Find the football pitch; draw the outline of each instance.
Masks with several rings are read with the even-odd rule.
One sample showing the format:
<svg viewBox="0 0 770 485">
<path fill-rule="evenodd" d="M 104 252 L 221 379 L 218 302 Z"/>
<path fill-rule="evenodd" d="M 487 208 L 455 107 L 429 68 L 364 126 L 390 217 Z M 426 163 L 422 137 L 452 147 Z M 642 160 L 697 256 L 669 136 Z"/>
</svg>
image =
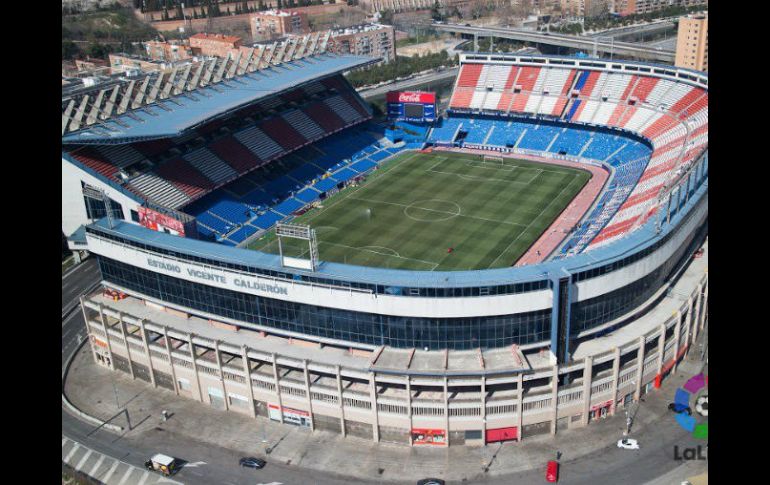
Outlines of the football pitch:
<svg viewBox="0 0 770 485">
<path fill-rule="evenodd" d="M 316 230 L 320 260 L 325 261 L 388 268 L 432 271 L 485 269 L 512 266 L 551 224 L 590 179 L 590 173 L 582 170 L 509 158 L 484 161 L 479 155 L 441 152 L 425 153 L 407 152 L 386 162 L 360 185 L 344 189 L 293 221 L 299 224 L 307 224 Z M 250 248 L 278 254 L 277 241 L 273 231 L 250 244 Z M 307 257 L 307 242 L 283 239 L 283 247 L 285 255 Z"/>
</svg>

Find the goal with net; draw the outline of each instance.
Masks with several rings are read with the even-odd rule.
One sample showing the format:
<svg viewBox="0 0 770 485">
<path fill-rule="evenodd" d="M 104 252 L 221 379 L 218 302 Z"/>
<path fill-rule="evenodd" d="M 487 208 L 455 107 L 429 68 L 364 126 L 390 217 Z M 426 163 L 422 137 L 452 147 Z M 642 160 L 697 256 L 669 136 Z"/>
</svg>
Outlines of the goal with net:
<svg viewBox="0 0 770 485">
<path fill-rule="evenodd" d="M 483 157 L 482 162 L 486 164 L 492 164 L 501 166 L 505 164 L 504 159 L 505 158 L 501 156 L 489 155 L 483 155 Z"/>
</svg>

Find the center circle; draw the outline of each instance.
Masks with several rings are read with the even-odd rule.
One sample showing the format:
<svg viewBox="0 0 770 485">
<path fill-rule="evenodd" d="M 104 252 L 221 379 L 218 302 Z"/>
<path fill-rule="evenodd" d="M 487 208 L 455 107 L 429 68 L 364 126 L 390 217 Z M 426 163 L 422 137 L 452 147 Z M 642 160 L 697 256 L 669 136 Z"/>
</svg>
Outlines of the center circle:
<svg viewBox="0 0 770 485">
<path fill-rule="evenodd" d="M 427 199 L 413 202 L 408 206 L 404 208 L 404 214 L 411 219 L 422 222 L 438 222 L 445 221 L 458 216 L 461 214 L 461 208 L 457 203 L 441 199 Z"/>
</svg>

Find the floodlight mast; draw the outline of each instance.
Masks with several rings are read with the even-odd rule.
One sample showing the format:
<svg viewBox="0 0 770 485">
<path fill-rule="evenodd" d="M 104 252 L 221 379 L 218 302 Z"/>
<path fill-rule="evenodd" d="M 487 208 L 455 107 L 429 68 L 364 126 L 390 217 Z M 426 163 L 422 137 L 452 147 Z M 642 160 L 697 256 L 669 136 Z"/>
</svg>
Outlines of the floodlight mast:
<svg viewBox="0 0 770 485">
<path fill-rule="evenodd" d="M 315 271 L 318 265 L 319 258 L 318 253 L 316 235 L 316 231 L 308 225 L 296 224 L 288 224 L 278 223 L 275 230 L 278 241 L 280 259 L 283 266 L 305 269 Z M 288 257 L 283 254 L 282 240 L 283 238 L 304 240 L 308 242 L 310 260 L 294 257 Z"/>
</svg>

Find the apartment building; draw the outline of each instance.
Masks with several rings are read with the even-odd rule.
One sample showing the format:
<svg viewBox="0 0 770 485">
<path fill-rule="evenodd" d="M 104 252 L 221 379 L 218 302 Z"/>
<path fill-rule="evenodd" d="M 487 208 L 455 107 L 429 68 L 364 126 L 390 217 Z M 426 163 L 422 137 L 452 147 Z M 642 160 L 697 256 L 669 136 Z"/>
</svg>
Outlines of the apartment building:
<svg viewBox="0 0 770 485">
<path fill-rule="evenodd" d="M 702 13 L 679 18 L 675 62 L 675 66 L 692 69 L 700 71 L 708 71 L 708 13 Z"/>
</svg>

